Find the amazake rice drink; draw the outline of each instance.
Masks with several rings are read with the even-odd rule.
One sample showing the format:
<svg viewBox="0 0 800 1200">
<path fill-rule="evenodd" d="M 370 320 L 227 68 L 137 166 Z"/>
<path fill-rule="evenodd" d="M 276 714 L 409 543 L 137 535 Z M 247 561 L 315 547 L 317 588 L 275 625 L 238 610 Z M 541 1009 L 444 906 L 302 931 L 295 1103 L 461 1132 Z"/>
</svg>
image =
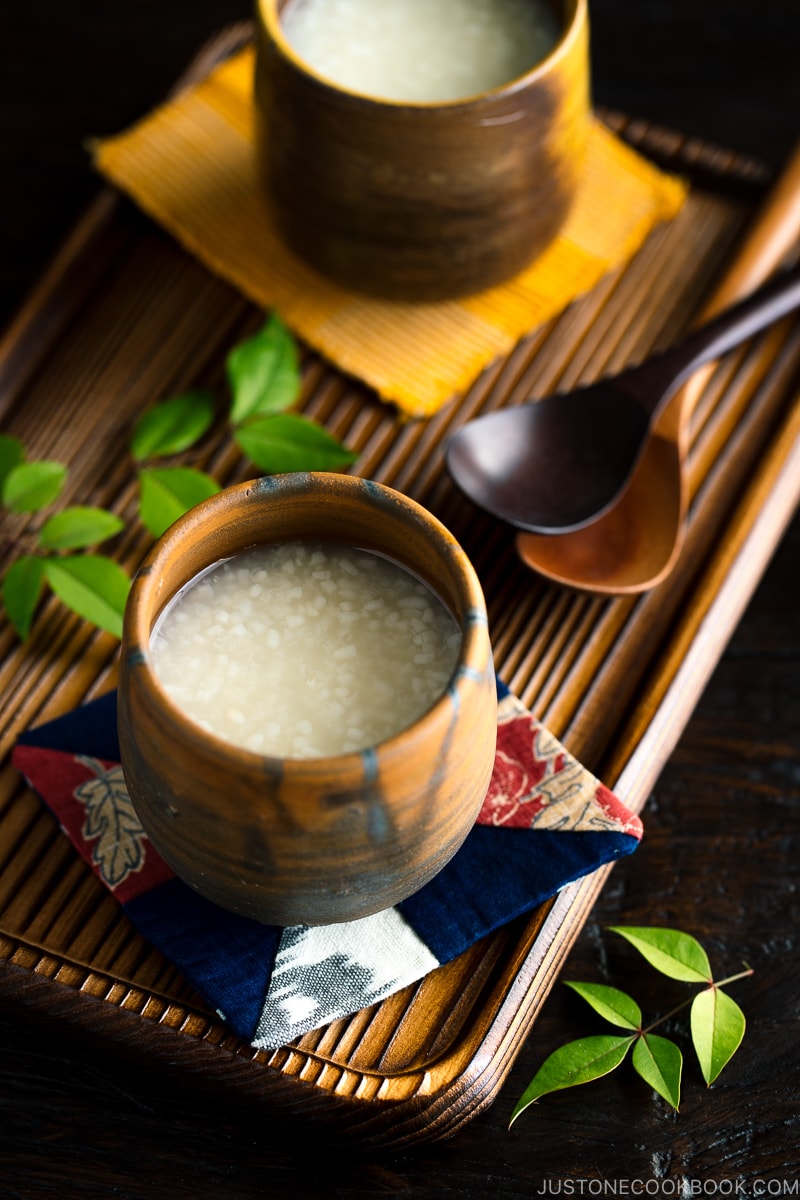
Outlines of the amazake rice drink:
<svg viewBox="0 0 800 1200">
<path fill-rule="evenodd" d="M 462 639 L 454 618 L 432 591 L 413 574 L 387 557 L 333 542 L 296 541 L 257 547 L 211 567 L 181 590 L 159 619 L 150 641 L 154 671 L 174 703 L 205 729 L 234 744 L 261 754 L 287 758 L 307 758 L 359 751 L 375 745 L 413 724 L 444 693 L 456 664 Z"/>
<path fill-rule="evenodd" d="M 323 77 L 345 88 L 383 99 L 416 103 L 454 100 L 492 89 L 524 74 L 551 51 L 560 34 L 553 14 L 543 0 L 294 0 L 284 8 L 283 32 L 297 54 Z"/>
</svg>

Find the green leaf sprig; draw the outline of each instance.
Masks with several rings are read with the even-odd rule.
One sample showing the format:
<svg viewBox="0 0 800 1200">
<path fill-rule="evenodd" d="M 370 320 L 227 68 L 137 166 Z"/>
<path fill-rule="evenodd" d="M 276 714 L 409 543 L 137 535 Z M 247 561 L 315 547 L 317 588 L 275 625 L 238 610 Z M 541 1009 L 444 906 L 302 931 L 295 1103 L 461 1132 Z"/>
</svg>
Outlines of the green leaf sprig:
<svg viewBox="0 0 800 1200">
<path fill-rule="evenodd" d="M 229 354 L 226 365 L 228 381 L 232 397 L 230 419 L 234 441 L 249 460 L 267 474 L 314 470 L 332 470 L 353 464 L 357 456 L 326 431 L 321 425 L 304 415 L 289 411 L 299 398 L 301 384 L 296 345 L 292 336 L 274 312 L 260 331 Z"/>
<path fill-rule="evenodd" d="M 357 457 L 316 422 L 291 410 L 302 390 L 296 343 L 278 316 L 272 313 L 256 334 L 230 351 L 225 366 L 230 395 L 229 424 L 234 443 L 252 464 L 265 473 L 334 469 L 352 464 Z M 76 614 L 119 637 L 130 580 L 119 564 L 101 554 L 84 552 L 118 534 L 125 526 L 118 516 L 101 508 L 74 506 L 49 515 L 5 573 L 2 584 L 2 602 L 19 637 L 27 638 L 45 583 Z M 137 421 L 129 443 L 139 482 L 138 515 L 148 532 L 156 538 L 187 510 L 220 490 L 220 484 L 209 474 L 183 462 L 163 462 L 193 449 L 215 423 L 216 401 L 209 391 L 193 391 L 167 399 L 152 407 Z M 0 435 L 0 505 L 14 513 L 38 513 L 57 503 L 67 479 L 67 467 L 54 461 L 27 461 L 22 443 L 14 437 Z"/>
<path fill-rule="evenodd" d="M 203 437 L 214 422 L 215 406 L 213 393 L 195 390 L 161 402 L 143 414 L 136 424 L 130 442 L 131 453 L 137 465 L 139 485 L 139 517 L 153 537 L 158 537 L 186 511 L 220 490 L 219 485 L 209 474 L 188 465 L 156 466 L 155 461 L 179 454 L 191 448 Z"/>
<path fill-rule="evenodd" d="M 701 990 L 661 1017 L 646 1026 L 639 1005 L 627 992 L 601 983 L 567 982 L 600 1016 L 622 1032 L 579 1038 L 559 1048 L 545 1060 L 512 1110 L 509 1126 L 531 1105 L 546 1094 L 591 1081 L 611 1072 L 623 1062 L 632 1046 L 633 1069 L 677 1111 L 679 1107 L 683 1057 L 679 1046 L 652 1031 L 689 1006 L 691 1038 L 705 1083 L 710 1086 L 730 1060 L 741 1043 L 745 1030 L 745 1017 L 738 1005 L 722 988 L 753 973 L 751 968 L 715 982 L 708 957 L 702 945 L 689 934 L 667 928 L 619 926 L 610 928 L 633 946 L 656 970 L 674 980 L 702 986 Z"/>
<path fill-rule="evenodd" d="M 231 397 L 228 419 L 233 440 L 248 460 L 266 474 L 310 470 L 330 470 L 349 465 L 358 457 L 316 422 L 300 414 L 287 411 L 297 402 L 301 388 L 296 342 L 276 314 L 271 314 L 260 331 L 231 351 L 226 361 L 226 375 Z M 160 536 L 181 514 L 220 489 L 211 475 L 189 466 L 153 466 L 153 461 L 191 449 L 205 434 L 214 422 L 215 402 L 211 392 L 193 392 L 160 402 L 141 417 L 134 430 L 130 448 L 139 469 L 141 519 L 153 536 Z"/>
<path fill-rule="evenodd" d="M 2 586 L 2 602 L 16 631 L 23 640 L 28 636 L 36 609 L 45 584 L 70 608 L 80 616 L 118 637 L 122 631 L 122 616 L 129 587 L 129 578 L 120 565 L 102 554 L 72 554 L 100 544 L 119 533 L 124 526 L 120 518 L 100 507 L 72 506 L 46 517 L 30 544 L 5 573 Z M 22 443 L 16 438 L 0 434 L 0 503 L 12 513 L 39 513 L 54 504 L 61 494 L 67 479 L 67 469 L 62 464 L 46 460 L 27 461 Z"/>
</svg>

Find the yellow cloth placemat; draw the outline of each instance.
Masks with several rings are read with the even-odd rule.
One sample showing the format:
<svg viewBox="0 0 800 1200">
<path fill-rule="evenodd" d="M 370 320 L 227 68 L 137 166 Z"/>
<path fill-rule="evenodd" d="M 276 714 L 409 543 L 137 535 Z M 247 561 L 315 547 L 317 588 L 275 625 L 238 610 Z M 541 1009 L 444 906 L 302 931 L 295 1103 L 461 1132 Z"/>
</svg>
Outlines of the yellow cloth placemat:
<svg viewBox="0 0 800 1200">
<path fill-rule="evenodd" d="M 421 304 L 386 302 L 359 296 L 321 278 L 286 249 L 272 224 L 256 180 L 252 124 L 254 50 L 250 46 L 214 70 L 204 81 L 167 103 L 123 134 L 94 144 L 95 166 L 209 267 L 265 309 L 275 309 L 298 336 L 347 373 L 359 378 L 410 416 L 430 416 L 455 394 L 465 390 L 494 358 L 509 351 L 518 340 L 587 291 L 610 269 L 628 260 L 656 223 L 673 218 L 687 196 L 684 182 L 658 171 L 596 121 L 592 125 L 582 188 L 569 219 L 556 241 L 535 263 L 510 282 L 464 300 Z"/>
</svg>

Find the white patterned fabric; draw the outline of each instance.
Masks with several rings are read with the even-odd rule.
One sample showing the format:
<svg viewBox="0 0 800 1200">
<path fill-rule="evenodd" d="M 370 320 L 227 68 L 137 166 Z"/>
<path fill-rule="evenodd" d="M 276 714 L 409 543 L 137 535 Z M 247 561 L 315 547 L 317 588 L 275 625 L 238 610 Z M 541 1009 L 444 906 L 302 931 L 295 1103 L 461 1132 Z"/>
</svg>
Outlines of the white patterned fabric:
<svg viewBox="0 0 800 1200">
<path fill-rule="evenodd" d="M 396 910 L 392 909 L 355 921 L 326 926 L 295 926 L 284 929 L 264 1007 L 253 1044 L 260 1048 L 274 1048 L 349 1011 L 370 1005 L 423 977 L 438 965 L 438 961 Z"/>
</svg>

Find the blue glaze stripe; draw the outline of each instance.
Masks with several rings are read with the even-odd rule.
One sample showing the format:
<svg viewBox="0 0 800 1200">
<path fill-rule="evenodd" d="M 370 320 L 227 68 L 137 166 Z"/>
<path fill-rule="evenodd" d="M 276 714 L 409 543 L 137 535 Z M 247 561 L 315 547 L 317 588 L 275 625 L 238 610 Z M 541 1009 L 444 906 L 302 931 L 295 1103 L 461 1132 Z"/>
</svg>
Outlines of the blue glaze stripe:
<svg viewBox="0 0 800 1200">
<path fill-rule="evenodd" d="M 385 493 L 379 485 L 370 479 L 360 478 L 361 489 L 375 501 L 382 505 L 386 504 L 386 497 Z"/>
<path fill-rule="evenodd" d="M 366 796 L 367 810 L 367 832 L 371 844 L 380 846 L 386 843 L 392 832 L 392 823 L 384 807 L 383 799 L 377 788 L 374 793 Z M 368 789 L 373 789 L 377 783 L 379 770 L 377 753 L 374 748 L 368 748 L 360 752 L 364 771 L 364 780 Z"/>
<path fill-rule="evenodd" d="M 458 673 L 458 678 L 465 678 L 473 680 L 474 682 L 481 683 L 484 681 L 486 675 L 486 671 L 480 671 L 475 668 L 464 665 L 465 666 L 460 667 Z"/>
<path fill-rule="evenodd" d="M 378 761 L 377 754 L 374 748 L 367 748 L 361 752 L 361 756 L 364 772 L 364 779 L 367 784 L 372 785 L 376 783 L 378 778 Z"/>
<path fill-rule="evenodd" d="M 486 626 L 488 622 L 486 613 L 476 608 L 471 608 L 467 614 L 467 623 L 471 625 L 479 625 Z"/>
</svg>

